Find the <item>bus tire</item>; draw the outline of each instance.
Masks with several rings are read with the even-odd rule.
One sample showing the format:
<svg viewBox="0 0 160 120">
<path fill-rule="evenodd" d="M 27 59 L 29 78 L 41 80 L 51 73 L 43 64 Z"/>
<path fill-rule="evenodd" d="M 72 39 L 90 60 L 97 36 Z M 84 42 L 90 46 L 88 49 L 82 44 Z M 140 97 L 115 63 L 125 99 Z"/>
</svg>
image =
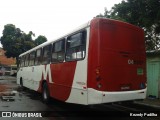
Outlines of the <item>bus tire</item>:
<svg viewBox="0 0 160 120">
<path fill-rule="evenodd" d="M 50 99 L 50 95 L 48 86 L 46 82 L 43 84 L 42 93 L 42 98 L 44 103 L 49 103 Z"/>
</svg>

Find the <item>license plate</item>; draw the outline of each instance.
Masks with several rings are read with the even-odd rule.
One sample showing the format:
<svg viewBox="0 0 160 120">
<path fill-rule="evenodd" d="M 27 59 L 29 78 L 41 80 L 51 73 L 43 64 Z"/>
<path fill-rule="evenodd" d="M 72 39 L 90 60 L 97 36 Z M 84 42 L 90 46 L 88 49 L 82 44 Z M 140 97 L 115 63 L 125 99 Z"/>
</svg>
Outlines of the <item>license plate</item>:
<svg viewBox="0 0 160 120">
<path fill-rule="evenodd" d="M 131 85 L 129 84 L 122 84 L 121 87 L 120 87 L 122 91 L 130 90 L 131 89 Z"/>
</svg>

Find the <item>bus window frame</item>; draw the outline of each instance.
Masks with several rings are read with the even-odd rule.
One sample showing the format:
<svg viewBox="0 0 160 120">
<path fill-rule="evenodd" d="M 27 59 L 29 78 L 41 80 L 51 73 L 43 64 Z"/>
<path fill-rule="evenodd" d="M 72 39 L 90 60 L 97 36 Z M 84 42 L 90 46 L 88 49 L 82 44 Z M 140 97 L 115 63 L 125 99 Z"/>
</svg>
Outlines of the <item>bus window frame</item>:
<svg viewBox="0 0 160 120">
<path fill-rule="evenodd" d="M 42 64 L 42 56 L 43 58 L 42 54 L 43 56 L 43 52 L 42 48 L 39 48 L 35 50 L 35 60 L 34 65 L 37 66 Z M 40 56 L 38 60 L 37 56 L 37 51 L 40 50 Z M 38 63 L 36 65 L 36 60 Z"/>
<path fill-rule="evenodd" d="M 21 67 L 21 59 L 23 58 L 19 57 L 18 58 L 18 63 L 17 64 L 18 68 Z"/>
<path fill-rule="evenodd" d="M 35 57 L 36 51 L 33 51 L 29 53 L 29 65 L 27 66 L 35 66 L 35 59 L 36 55 Z M 31 64 L 31 57 L 32 53 L 34 53 L 34 58 L 32 60 L 33 60 L 33 64 Z"/>
<path fill-rule="evenodd" d="M 52 53 L 52 44 L 48 44 L 49 45 L 43 46 L 43 49 L 42 49 L 42 60 L 41 60 L 41 63 L 42 65 L 50 64 L 51 63 L 51 59 L 53 59 L 51 58 L 51 53 Z M 47 55 L 47 57 L 44 57 L 44 51 L 45 51 L 45 48 L 49 46 L 48 50 L 49 49 L 48 51 L 50 52 L 50 54 L 49 55 Z M 48 60 L 46 60 L 46 58 L 48 58 Z M 48 53 L 47 54 L 48 54 Z M 45 60 L 44 60 L 45 59 Z M 48 61 L 49 60 L 49 61 Z"/>
<path fill-rule="evenodd" d="M 66 62 L 79 61 L 84 60 L 86 56 L 86 47 L 87 35 L 87 31 L 88 30 L 84 29 L 82 30 L 81 30 L 72 34 L 67 37 L 66 42 L 65 56 L 65 60 Z M 67 58 L 67 53 L 68 49 L 72 49 L 80 47 L 81 50 L 81 47 L 85 47 L 84 48 L 84 53 L 80 53 L 83 55 L 83 54 L 85 55 L 81 57 L 83 58 L 70 59 L 69 61 Z M 82 42 L 84 38 L 84 44 L 80 43 L 82 44 L 77 46 L 72 47 L 68 47 L 68 42 L 69 38 L 70 38 L 75 35 L 79 33 L 82 33 L 83 36 L 81 37 L 83 37 L 81 41 Z M 79 51 L 82 52 L 83 52 L 83 51 Z"/>
<path fill-rule="evenodd" d="M 61 38 L 61 39 L 53 43 L 52 47 L 51 58 L 51 63 L 54 63 L 52 64 L 57 63 L 61 63 L 65 61 L 66 47 L 66 38 Z M 63 42 L 61 48 L 62 46 L 62 49 L 58 51 L 56 51 L 54 52 L 55 46 L 56 43 L 60 42 L 61 40 Z M 58 53 L 61 53 L 63 52 L 63 60 L 58 60 Z M 58 61 L 53 61 L 53 53 L 56 53 L 57 53 L 57 59 L 56 60 Z"/>
<path fill-rule="evenodd" d="M 29 53 L 25 55 L 25 58 L 24 67 L 28 67 L 29 66 L 30 54 L 31 53 Z M 27 61 L 27 65 L 26 63 Z"/>
<path fill-rule="evenodd" d="M 18 57 L 17 65 L 17 69 L 21 67 L 22 67 L 21 64 L 21 57 Z"/>
</svg>

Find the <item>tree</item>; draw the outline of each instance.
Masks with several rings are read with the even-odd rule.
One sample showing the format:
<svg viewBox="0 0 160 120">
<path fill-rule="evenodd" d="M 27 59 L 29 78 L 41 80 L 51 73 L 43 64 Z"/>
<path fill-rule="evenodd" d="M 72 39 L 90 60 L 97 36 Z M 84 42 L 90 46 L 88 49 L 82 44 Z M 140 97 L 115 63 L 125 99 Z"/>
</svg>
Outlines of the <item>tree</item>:
<svg viewBox="0 0 160 120">
<path fill-rule="evenodd" d="M 12 57 L 17 59 L 18 61 L 18 56 L 22 53 L 34 47 L 35 45 L 34 46 L 34 41 L 32 39 L 33 32 L 30 31 L 28 34 L 25 33 L 18 28 L 14 27 L 16 26 L 12 24 L 8 24 L 4 26 L 3 35 L 0 39 L 2 46 L 3 44 L 3 48 L 6 52 L 5 54 L 8 58 Z"/>
<path fill-rule="evenodd" d="M 39 35 L 35 40 L 35 45 L 37 46 L 47 41 L 47 38 L 45 36 Z"/>
<path fill-rule="evenodd" d="M 125 0 L 127 1 L 122 1 L 121 3 L 113 5 L 115 6 L 113 7 L 112 7 L 111 11 L 109 11 L 105 10 L 105 12 L 103 16 L 104 17 L 115 19 L 131 23 L 132 24 L 136 25 L 144 29 L 145 35 L 146 45 L 146 49 L 148 50 L 159 49 L 160 47 L 160 1 L 158 0 Z"/>
<path fill-rule="evenodd" d="M 34 41 L 31 37 L 36 35 L 31 31 L 30 30 L 28 34 L 27 34 L 22 31 L 21 30 L 20 28 L 16 28 L 16 26 L 12 24 L 8 24 L 4 26 L 4 29 L 2 34 L 3 34 L 1 38 L 0 39 L 1 45 L 2 43 L 3 48 L 6 52 L 5 54 L 8 58 L 12 57 L 17 59 L 18 61 L 18 56 L 22 53 L 27 51 L 28 50 L 29 50 L 34 47 L 47 41 L 47 38 L 45 36 L 39 35 L 37 39 Z"/>
</svg>

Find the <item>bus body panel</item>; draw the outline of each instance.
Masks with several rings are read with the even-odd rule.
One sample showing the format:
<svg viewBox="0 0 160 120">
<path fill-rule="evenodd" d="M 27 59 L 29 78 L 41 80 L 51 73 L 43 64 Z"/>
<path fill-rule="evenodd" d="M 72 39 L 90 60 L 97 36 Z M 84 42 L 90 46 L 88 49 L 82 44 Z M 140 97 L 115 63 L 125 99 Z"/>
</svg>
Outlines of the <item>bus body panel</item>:
<svg viewBox="0 0 160 120">
<path fill-rule="evenodd" d="M 51 68 L 52 76 L 53 83 L 49 83 L 49 85 L 50 93 L 51 97 L 58 99 L 62 101 L 66 101 L 68 98 L 70 94 L 74 78 L 75 74 L 76 66 L 77 66 L 77 62 L 69 62 L 64 63 L 56 64 L 51 64 Z"/>
<path fill-rule="evenodd" d="M 99 98 L 97 101 L 101 100 L 102 102 L 103 96 L 103 92 L 107 92 L 106 95 L 109 92 L 120 92 L 124 93 L 128 91 L 133 91 L 142 90 L 142 94 L 139 94 L 139 93 L 131 98 L 132 100 L 135 96 L 135 99 L 143 99 L 146 94 L 146 65 L 145 56 L 144 35 L 143 31 L 139 28 L 129 24 L 117 21 L 115 21 L 108 19 L 96 19 L 92 21 L 91 22 L 90 41 L 89 45 L 88 70 L 88 85 L 89 91 L 88 91 L 89 100 L 94 101 L 94 98 Z M 117 97 L 117 101 L 122 100 L 129 100 L 127 97 L 122 99 Z M 92 93 L 95 95 L 89 95 Z M 107 98 L 105 102 L 108 102 Z M 137 98 L 137 95 L 141 95 L 139 96 Z M 93 93 L 94 90 L 96 92 L 94 93 Z M 89 92 L 91 90 L 92 92 Z"/>
<path fill-rule="evenodd" d="M 115 102 L 124 101 L 128 101 L 140 99 L 144 99 L 146 98 L 146 94 L 147 90 L 146 88 L 141 90 L 129 91 L 125 91 L 113 92 L 109 92 L 96 90 L 92 88 L 88 88 L 88 104 L 97 104 L 108 103 Z"/>
<path fill-rule="evenodd" d="M 145 54 L 144 39 L 144 35 L 142 30 L 136 27 L 127 25 L 122 23 L 118 22 L 114 23 L 110 23 L 102 21 L 100 21 L 101 23 L 99 27 L 100 27 L 100 40 L 101 44 L 100 51 L 100 56 L 101 76 L 103 80 L 103 78 L 107 78 L 106 82 L 101 84 L 106 85 L 103 90 L 112 91 L 122 91 L 135 90 L 144 89 L 145 87 L 146 81 Z M 114 29 L 111 30 L 110 27 Z M 144 73 L 139 73 L 139 72 L 143 72 Z M 143 83 L 143 87 L 141 86 Z"/>
<path fill-rule="evenodd" d="M 73 81 L 75 73 L 76 63 L 77 62 L 70 62 L 72 63 L 54 64 L 42 65 L 34 67 L 26 67 L 20 68 L 17 78 L 18 79 L 17 83 L 20 84 L 20 77 L 22 77 L 23 81 L 23 85 L 26 87 L 39 92 L 42 92 L 42 82 L 45 80 L 47 83 L 49 87 L 50 92 L 50 96 L 54 98 L 58 99 L 62 101 L 66 101 L 68 98 L 70 94 L 71 88 Z M 20 75 L 21 73 L 21 76 L 19 76 Z"/>
<path fill-rule="evenodd" d="M 85 61 L 81 61 L 77 62 L 77 64 L 74 77 L 72 86 L 70 87 L 72 88 L 71 91 L 71 92 L 68 99 L 65 101 L 71 103 L 82 104 L 86 105 L 88 104 L 87 101 L 88 96 L 87 92 L 88 93 L 87 89 L 86 85 L 87 87 L 87 76 L 86 71 L 87 73 L 86 61 L 88 60 L 83 60 Z M 83 72 L 82 70 L 83 67 Z"/>
<path fill-rule="evenodd" d="M 87 34 L 86 41 L 86 55 L 84 59 L 85 60 L 77 61 L 77 63 L 76 68 L 74 76 L 74 78 L 71 91 L 69 98 L 65 101 L 71 103 L 82 104 L 87 105 L 88 103 L 88 97 L 87 82 L 87 74 L 88 76 L 87 72 L 88 66 L 87 67 L 88 61 L 88 52 L 89 40 L 90 27 L 87 27 L 86 30 Z"/>
</svg>

